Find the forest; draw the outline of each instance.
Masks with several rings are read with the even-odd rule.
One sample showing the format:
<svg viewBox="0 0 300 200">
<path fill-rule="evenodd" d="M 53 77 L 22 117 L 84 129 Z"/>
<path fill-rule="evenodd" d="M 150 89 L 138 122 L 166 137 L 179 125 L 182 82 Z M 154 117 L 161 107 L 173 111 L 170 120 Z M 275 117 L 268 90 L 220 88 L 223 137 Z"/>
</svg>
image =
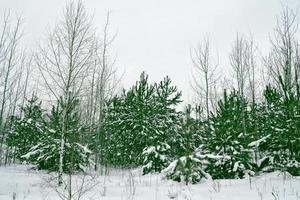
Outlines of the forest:
<svg viewBox="0 0 300 200">
<path fill-rule="evenodd" d="M 140 72 L 139 78 L 133 86 L 127 89 L 120 88 L 121 77 L 115 64 L 116 59 L 110 48 L 117 36 L 109 33 L 111 13 L 107 13 L 104 29 L 98 32 L 90 14 L 86 10 L 83 1 L 68 3 L 55 25 L 48 30 L 45 37 L 33 51 L 23 49 L 20 44 L 23 37 L 22 17 L 15 18 L 8 13 L 1 18 L 0 43 L 0 166 L 15 164 L 32 165 L 34 169 L 55 172 L 57 185 L 63 185 L 63 175 L 70 176 L 93 169 L 105 174 L 110 168 L 127 169 L 141 168 L 143 174 L 161 174 L 168 179 L 186 184 L 195 184 L 207 179 L 239 179 L 276 171 L 287 172 L 294 176 L 300 176 L 300 46 L 298 25 L 300 16 L 294 9 L 284 5 L 270 36 L 270 47 L 268 55 L 262 55 L 252 35 L 239 34 L 233 37 L 228 66 L 233 72 L 230 78 L 217 73 L 219 67 L 218 60 L 212 51 L 210 37 L 205 37 L 190 49 L 190 58 L 193 66 L 191 85 L 196 100 L 192 102 L 182 102 L 182 93 L 172 81 L 172 77 L 167 76 L 158 82 L 151 82 L 147 72 Z"/>
</svg>

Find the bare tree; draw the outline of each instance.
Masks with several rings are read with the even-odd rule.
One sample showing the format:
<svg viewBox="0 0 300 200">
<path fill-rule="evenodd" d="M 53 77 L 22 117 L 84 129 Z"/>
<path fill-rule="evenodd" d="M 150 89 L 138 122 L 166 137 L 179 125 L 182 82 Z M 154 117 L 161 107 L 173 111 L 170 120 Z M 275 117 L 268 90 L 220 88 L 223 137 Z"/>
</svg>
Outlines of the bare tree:
<svg viewBox="0 0 300 200">
<path fill-rule="evenodd" d="M 192 87 L 200 100 L 200 104 L 204 102 L 205 106 L 206 118 L 209 119 L 210 111 L 212 104 L 213 106 L 212 100 L 213 102 L 213 94 L 215 94 L 216 78 L 216 71 L 218 64 L 219 63 L 214 62 L 213 58 L 212 57 L 210 47 L 210 43 L 208 38 L 205 38 L 202 43 L 200 43 L 195 47 L 191 53 L 191 59 L 193 63 L 194 68 L 193 77 L 194 83 Z"/>
<path fill-rule="evenodd" d="M 241 36 L 237 34 L 236 39 L 233 44 L 232 49 L 229 56 L 231 65 L 234 71 L 237 90 L 241 98 L 246 98 L 250 96 L 252 102 L 252 106 L 256 105 L 255 104 L 255 100 L 256 96 L 255 91 L 256 87 L 255 86 L 256 79 L 255 74 L 255 61 L 254 50 L 255 52 L 253 38 L 248 39 L 244 36 Z M 243 121 L 242 122 L 245 135 L 246 131 L 246 122 L 244 108 L 242 114 Z M 249 87 L 250 94 L 247 95 L 246 91 Z"/>
<path fill-rule="evenodd" d="M 256 52 L 256 48 L 254 42 L 253 37 L 251 36 L 248 41 L 247 49 L 246 54 L 246 63 L 248 70 L 248 78 L 250 92 L 249 97 L 252 103 L 252 105 L 254 105 L 256 100 L 256 93 L 257 85 L 256 87 L 257 77 L 257 73 L 259 73 L 255 70 L 257 70 Z"/>
<path fill-rule="evenodd" d="M 271 80 L 284 95 L 288 99 L 290 95 L 297 90 L 297 85 L 299 85 L 299 43 L 297 40 L 296 36 L 298 29 L 297 13 L 291 9 L 287 7 L 283 7 L 281 16 L 277 18 L 277 24 L 274 30 L 274 36 L 271 40 L 272 45 L 272 49 L 270 53 L 267 66 L 269 69 Z"/>
<path fill-rule="evenodd" d="M 17 79 L 20 75 L 20 70 L 19 68 L 22 54 L 19 53 L 19 43 L 22 36 L 21 27 L 21 23 L 22 21 L 20 17 L 17 18 L 15 24 L 11 27 L 10 21 L 10 17 L 9 13 L 4 15 L 4 19 L 1 32 L 0 33 L 0 68 L 1 66 L 0 75 L 0 88 L 1 92 L 0 109 L 0 131 L 1 135 L 0 154 L 1 158 L 1 149 L 3 148 L 3 144 L 5 137 L 4 127 L 5 123 L 6 115 L 8 115 L 11 109 L 12 103 L 12 99 L 15 91 L 14 90 L 16 85 L 19 85 L 19 83 L 16 84 Z"/>
<path fill-rule="evenodd" d="M 78 1 L 77 3 L 72 2 L 66 6 L 62 19 L 56 25 L 53 31 L 49 33 L 48 41 L 45 44 L 40 46 L 39 51 L 35 56 L 35 60 L 38 67 L 45 86 L 52 95 L 58 101 L 60 98 L 64 103 L 64 107 L 62 108 L 61 125 L 61 135 L 59 159 L 59 168 L 58 181 L 60 185 L 62 183 L 64 152 L 67 128 L 67 118 L 69 114 L 69 108 L 72 101 L 81 97 L 81 95 L 85 94 L 83 89 L 85 84 L 87 84 L 87 78 L 90 72 L 94 58 L 95 44 L 95 35 L 91 23 L 91 19 L 86 12 L 82 2 Z M 71 188 L 71 181 L 70 183 L 70 190 Z"/>
<path fill-rule="evenodd" d="M 28 86 L 31 81 L 30 77 L 32 70 L 32 65 L 31 67 L 32 61 L 33 56 L 30 56 L 25 63 L 25 65 L 24 70 L 22 74 L 26 76 L 23 76 L 24 80 L 23 81 L 23 85 L 22 92 L 20 92 L 21 97 L 21 101 L 20 104 L 23 109 L 25 103 L 26 98 L 27 100 L 27 96 L 28 90 L 31 96 L 32 94 L 32 90 L 29 90 L 29 89 Z M 23 110 L 22 108 L 21 110 L 20 116 L 22 116 L 23 112 Z"/>
<path fill-rule="evenodd" d="M 231 52 L 229 56 L 230 58 L 230 62 L 235 74 L 235 78 L 237 86 L 238 93 L 242 96 L 244 96 L 246 81 L 249 71 L 248 60 L 247 55 L 248 57 L 248 43 L 246 39 L 242 36 L 239 36 L 237 33 L 236 39 L 233 44 Z"/>
<path fill-rule="evenodd" d="M 255 45 L 252 34 L 248 37 L 241 35 L 237 35 L 236 39 L 233 44 L 232 49 L 229 56 L 231 65 L 233 69 L 236 83 L 237 89 L 240 95 L 250 99 L 253 105 L 256 100 L 257 91 L 256 91 L 258 87 L 256 83 L 258 82 L 259 74 L 258 64 L 257 57 L 259 57 L 258 52 L 259 52 L 258 47 Z"/>
<path fill-rule="evenodd" d="M 116 57 L 112 57 L 110 51 L 111 46 L 117 34 L 110 36 L 109 31 L 110 19 L 110 15 L 108 11 L 104 27 L 103 32 L 102 40 L 100 42 L 100 46 L 97 50 L 96 70 L 94 71 L 93 78 L 94 79 L 92 87 L 94 89 L 94 93 L 91 99 L 93 102 L 93 107 L 91 120 L 92 118 L 93 124 L 97 123 L 96 136 L 96 143 L 98 147 L 100 146 L 102 141 L 101 136 L 101 130 L 103 118 L 103 111 L 105 102 L 113 95 L 116 88 L 118 84 L 119 80 L 117 77 L 115 65 Z M 95 169 L 97 169 L 101 156 L 98 148 L 97 147 L 95 154 Z"/>
</svg>

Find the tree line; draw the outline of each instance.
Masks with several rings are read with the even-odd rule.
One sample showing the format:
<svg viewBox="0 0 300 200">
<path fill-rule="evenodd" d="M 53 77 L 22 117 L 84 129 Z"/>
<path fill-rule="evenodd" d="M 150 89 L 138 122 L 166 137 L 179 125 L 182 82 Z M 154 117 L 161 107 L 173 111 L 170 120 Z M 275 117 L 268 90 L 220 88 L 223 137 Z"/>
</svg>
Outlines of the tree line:
<svg viewBox="0 0 300 200">
<path fill-rule="evenodd" d="M 297 35 L 297 13 L 284 6 L 270 41 L 271 49 L 267 56 L 262 56 L 253 38 L 238 34 L 233 43 L 229 57 L 232 74 L 230 79 L 225 79 L 218 72 L 219 67 L 218 58 L 214 57 L 208 37 L 193 47 L 190 53 L 193 66 L 193 82 L 192 87 L 196 95 L 195 102 L 187 105 L 182 111 L 178 110 L 182 94 L 167 75 L 161 82 L 150 83 L 146 72 L 142 72 L 138 81 L 130 88 L 116 93 L 119 81 L 111 48 L 116 35 L 110 33 L 109 28 L 110 22 L 108 13 L 100 36 L 93 25 L 91 16 L 87 13 L 82 1 L 68 3 L 60 19 L 47 34 L 47 39 L 39 44 L 37 51 L 30 54 L 22 49 L 20 43 L 22 36 L 22 19 L 18 17 L 15 24 L 11 23 L 9 14 L 5 15 L 0 34 L 0 91 L 0 159 L 1 165 L 16 163 L 32 163 L 35 168 L 58 172 L 58 184 L 62 184 L 64 172 L 70 176 L 70 186 L 72 174 L 89 169 L 102 170 L 112 167 L 130 168 L 135 167 L 142 167 L 143 173 L 163 173 L 167 178 L 187 183 L 198 183 L 201 179 L 240 178 L 277 170 L 289 172 L 293 175 L 300 175 L 300 47 Z"/>
</svg>

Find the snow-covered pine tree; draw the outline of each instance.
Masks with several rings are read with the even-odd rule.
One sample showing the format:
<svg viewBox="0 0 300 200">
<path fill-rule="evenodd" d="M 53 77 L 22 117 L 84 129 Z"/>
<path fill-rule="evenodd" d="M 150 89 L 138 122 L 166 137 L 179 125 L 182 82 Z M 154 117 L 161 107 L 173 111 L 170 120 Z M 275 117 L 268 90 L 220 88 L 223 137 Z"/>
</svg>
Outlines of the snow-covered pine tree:
<svg viewBox="0 0 300 200">
<path fill-rule="evenodd" d="M 170 161 L 169 154 L 170 156 L 170 147 L 168 144 L 164 143 L 160 143 L 155 146 L 149 146 L 145 148 L 142 154 L 142 155 L 144 158 L 142 169 L 143 170 L 143 174 L 146 174 L 154 172 L 160 172 L 165 168 L 166 168 Z"/>
<path fill-rule="evenodd" d="M 183 141 L 181 122 L 182 114 L 175 110 L 175 106 L 180 102 L 181 92 L 177 92 L 177 87 L 171 85 L 171 80 L 168 76 L 158 83 L 154 83 L 155 91 L 154 115 L 153 124 L 156 124 L 156 129 L 155 134 L 150 133 L 150 137 L 148 143 L 151 145 L 146 147 L 142 155 L 144 160 L 143 165 L 143 172 L 144 174 L 152 172 L 160 172 L 166 167 L 167 167 L 171 160 L 180 156 L 184 151 L 185 147 Z M 151 148 L 153 150 L 151 154 L 150 152 Z"/>
<path fill-rule="evenodd" d="M 59 171 L 59 165 L 61 138 L 61 132 L 60 134 L 62 124 L 61 117 L 66 105 L 61 98 L 57 105 L 52 107 L 51 113 L 48 118 L 46 126 L 38 141 L 35 145 L 31 147 L 30 151 L 26 154 L 21 157 L 28 159 L 32 158 L 36 158 L 30 161 L 39 169 L 43 169 L 51 171 Z M 80 118 L 79 114 L 76 109 L 78 103 L 78 99 L 73 99 L 72 103 L 68 104 L 67 113 L 67 120 L 65 123 L 66 127 L 65 128 L 66 132 L 64 144 L 65 144 L 64 153 L 63 167 L 63 171 L 69 173 L 73 173 L 73 171 L 84 171 L 87 166 L 92 162 L 90 158 L 91 152 L 87 147 L 87 145 L 81 143 L 81 137 L 84 137 L 85 131 L 87 130 L 80 122 Z"/>
<path fill-rule="evenodd" d="M 190 183 L 194 184 L 199 182 L 203 179 L 209 179 L 212 177 L 207 173 L 206 172 L 206 168 L 208 163 L 206 159 L 199 158 L 193 154 L 191 154 L 187 156 L 183 156 L 179 158 L 174 160 L 169 166 L 162 171 L 165 176 L 169 179 L 180 182 L 184 182 L 187 186 Z"/>
<path fill-rule="evenodd" d="M 105 114 L 103 127 L 104 133 L 104 143 L 102 148 L 102 152 L 105 152 L 105 159 L 108 164 L 116 166 L 126 166 L 128 167 L 141 165 L 142 161 L 141 155 L 146 145 L 151 133 L 155 131 L 153 122 L 154 94 L 154 86 L 148 83 L 148 76 L 144 73 L 142 73 L 138 82 L 129 91 L 125 91 L 119 96 L 114 97 L 112 101 L 109 102 L 105 110 Z"/>
<path fill-rule="evenodd" d="M 247 123 L 243 124 L 243 120 L 247 121 L 247 105 L 245 99 L 239 95 L 234 90 L 229 96 L 225 90 L 224 94 L 224 98 L 218 102 L 218 107 L 215 114 L 212 114 L 210 121 L 210 125 L 207 134 L 204 134 L 204 150 L 211 154 L 221 158 L 216 162 L 210 164 L 206 171 L 214 178 L 240 178 L 247 174 L 251 173 L 251 161 L 248 148 L 249 138 Z"/>
<path fill-rule="evenodd" d="M 268 160 L 268 170 L 278 170 L 287 171 L 294 175 L 300 175 L 300 148 L 298 144 L 300 143 L 299 130 L 300 125 L 299 110 L 299 101 L 293 94 L 289 95 L 289 98 L 285 98 L 274 88 L 270 86 L 267 86 L 264 92 L 265 101 L 261 106 L 261 112 L 257 119 L 258 119 L 260 137 L 255 142 L 256 145 L 263 154 L 259 156 L 261 160 Z"/>
<path fill-rule="evenodd" d="M 150 154 L 142 154 L 145 148 L 157 147 L 162 144 L 165 144 L 171 146 L 170 154 L 175 154 L 175 146 L 180 146 L 180 141 L 178 138 L 180 126 L 180 114 L 175 110 L 175 106 L 180 102 L 181 93 L 177 91 L 177 87 L 171 86 L 171 80 L 167 76 L 164 80 L 157 84 L 148 84 L 148 76 L 143 72 L 140 77 L 140 80 L 129 91 L 125 91 L 119 96 L 114 97 L 108 104 L 105 110 L 104 126 L 103 124 L 105 138 L 102 150 L 105 155 L 107 163 L 116 166 L 138 166 L 143 164 L 147 165 L 150 159 L 146 158 L 145 156 Z M 146 159 L 147 163 L 143 163 Z"/>
<path fill-rule="evenodd" d="M 193 107 L 189 104 L 190 105 L 187 105 L 182 113 L 181 126 L 182 130 L 181 137 L 183 138 L 182 145 L 182 146 L 184 150 L 180 152 L 180 156 L 189 155 L 195 151 L 203 142 L 202 139 L 202 135 L 205 131 L 205 127 L 203 121 L 200 120 L 199 115 L 200 107 L 198 106 Z"/>
<path fill-rule="evenodd" d="M 8 136 L 6 140 L 7 145 L 13 149 L 12 155 L 14 160 L 16 159 L 20 161 L 24 160 L 21 155 L 27 154 L 30 149 L 33 146 L 37 143 L 44 131 L 45 123 L 43 113 L 44 115 L 44 111 L 41 106 L 41 103 L 35 95 L 32 95 L 31 99 L 28 100 L 26 105 L 21 108 L 23 115 L 22 117 L 12 116 L 10 118 L 10 124 L 8 132 L 9 132 Z"/>
</svg>

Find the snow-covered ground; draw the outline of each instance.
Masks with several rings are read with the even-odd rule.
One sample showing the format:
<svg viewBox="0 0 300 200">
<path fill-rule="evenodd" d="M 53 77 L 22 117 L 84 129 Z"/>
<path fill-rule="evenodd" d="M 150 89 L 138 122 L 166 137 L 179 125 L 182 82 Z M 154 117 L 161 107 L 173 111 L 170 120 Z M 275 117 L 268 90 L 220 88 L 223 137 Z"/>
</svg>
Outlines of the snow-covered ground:
<svg viewBox="0 0 300 200">
<path fill-rule="evenodd" d="M 238 180 L 223 180 L 207 181 L 194 185 L 184 186 L 186 185 L 162 179 L 160 175 L 152 175 L 142 176 L 139 170 L 126 171 L 124 170 L 110 170 L 110 175 L 106 176 L 100 176 L 95 174 L 86 176 L 80 175 L 74 176 L 72 180 L 74 197 L 81 194 L 81 199 L 86 200 L 121 200 L 132 199 L 139 200 L 166 200 L 170 199 L 209 200 L 267 200 L 300 200 L 300 177 L 293 177 L 287 174 L 277 172 L 269 174 L 265 174 L 255 178 Z M 22 200 L 49 200 L 66 199 L 67 190 L 63 187 L 57 188 L 54 179 L 54 174 L 49 174 L 45 172 L 30 170 L 28 166 L 11 166 L 0 168 L 0 200 L 7 200 L 11 199 Z M 81 185 L 82 181 L 84 181 L 84 186 Z"/>
</svg>

